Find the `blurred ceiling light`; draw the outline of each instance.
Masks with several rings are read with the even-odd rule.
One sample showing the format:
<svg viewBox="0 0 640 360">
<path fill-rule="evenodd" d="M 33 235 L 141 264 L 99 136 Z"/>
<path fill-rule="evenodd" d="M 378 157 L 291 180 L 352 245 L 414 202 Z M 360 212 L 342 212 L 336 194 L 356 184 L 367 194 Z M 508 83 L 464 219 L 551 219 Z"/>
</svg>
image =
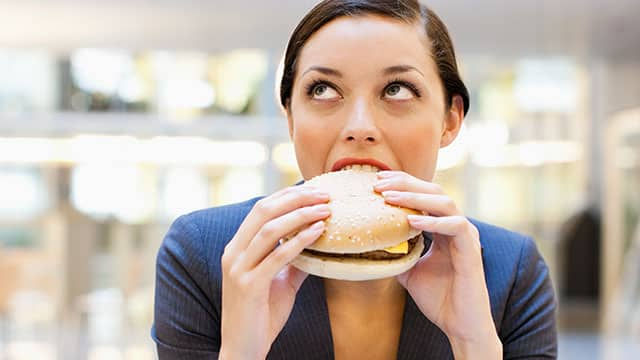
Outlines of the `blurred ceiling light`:
<svg viewBox="0 0 640 360">
<path fill-rule="evenodd" d="M 198 137 L 156 137 L 145 143 L 145 155 L 140 160 L 156 163 L 173 164 L 190 164 L 240 166 L 254 166 L 261 165 L 266 159 L 266 147 L 260 143 L 251 141 L 234 141 L 220 142 Z"/>
<path fill-rule="evenodd" d="M 549 59 L 529 59 L 520 61 L 516 66 L 516 76 L 514 86 L 514 94 L 516 102 L 519 108 L 526 112 L 552 112 L 569 113 L 575 111 L 577 106 L 578 84 L 576 65 L 567 59 L 559 58 Z"/>
<path fill-rule="evenodd" d="M 466 136 L 466 142 L 473 148 L 483 148 L 489 146 L 499 146 L 506 145 L 509 141 L 509 130 L 505 121 L 487 121 L 483 122 L 475 123 L 469 126 L 467 135 Z M 466 127 L 463 123 L 463 129 Z"/>
<path fill-rule="evenodd" d="M 233 168 L 225 172 L 221 185 L 217 192 L 217 196 L 220 204 L 228 204 L 246 200 L 246 199 L 261 195 L 265 192 L 263 186 L 264 183 L 262 171 L 258 168 Z"/>
<path fill-rule="evenodd" d="M 57 92 L 59 85 L 57 62 L 54 55 L 42 50 L 0 49 L 0 85 L 0 112 L 7 113 L 18 113 L 36 111 L 53 111 L 56 107 L 58 99 Z"/>
<path fill-rule="evenodd" d="M 252 95 L 258 91 L 258 87 L 266 75 L 268 64 L 267 54 L 263 50 L 251 49 L 239 49 L 219 57 L 216 61 L 217 65 L 212 75 L 219 90 L 219 92 L 216 102 L 220 107 L 228 111 L 236 113 L 242 112 L 248 104 Z"/>
<path fill-rule="evenodd" d="M 154 201 L 155 197 L 154 179 L 134 165 L 117 165 L 105 166 L 92 163 L 79 165 L 73 168 L 71 186 L 71 199 L 76 209 L 89 215 L 100 218 L 105 218 L 109 216 L 113 216 L 126 223 L 139 223 L 147 220 L 152 217 L 155 205 Z"/>
<path fill-rule="evenodd" d="M 198 109 L 206 108 L 214 104 L 215 98 L 215 93 L 213 88 L 207 81 L 196 79 L 171 79 L 164 88 L 165 92 L 164 96 L 166 100 L 165 104 L 170 110 L 189 109 L 195 108 Z"/>
<path fill-rule="evenodd" d="M 161 216 L 165 219 L 172 220 L 180 215 L 209 206 L 208 182 L 204 174 L 197 169 L 193 168 L 178 167 L 169 169 L 161 179 L 162 183 L 160 191 L 161 202 L 160 209 Z"/>
<path fill-rule="evenodd" d="M 266 147 L 260 143 L 251 141 L 215 141 L 199 137 L 157 137 L 150 139 L 139 139 L 129 136 L 80 135 L 75 137 L 63 139 L 49 138 L 0 138 L 0 163 L 29 164 L 62 163 L 70 164 L 92 162 L 90 163 L 129 164 L 134 163 L 208 165 L 245 166 L 259 166 L 266 160 Z"/>
<path fill-rule="evenodd" d="M 146 98 L 145 89 L 144 85 L 142 81 L 139 77 L 134 75 L 135 76 L 124 79 L 122 83 L 117 92 L 119 97 L 126 102 L 132 103 L 141 101 Z"/>
<path fill-rule="evenodd" d="M 26 138 L 17 137 L 13 138 L 0 138 L 0 163 L 27 164 L 33 164 L 53 162 L 60 160 L 60 154 L 63 142 L 61 139 L 41 138 Z"/>
<path fill-rule="evenodd" d="M 216 92 L 207 79 L 208 63 L 209 55 L 197 52 L 179 53 L 156 51 L 151 53 L 144 59 L 156 83 L 156 106 L 159 111 L 174 115 L 178 115 L 182 118 L 186 115 L 197 115 L 200 109 L 206 108 L 214 104 L 216 99 Z"/>
<path fill-rule="evenodd" d="M 65 157 L 74 163 L 126 163 L 131 161 L 132 154 L 135 154 L 139 152 L 140 141 L 132 136 L 117 136 L 95 135 L 79 135 L 67 140 L 66 147 L 67 152 Z"/>
<path fill-rule="evenodd" d="M 582 150 L 579 143 L 570 141 L 536 141 L 534 142 L 526 142 L 518 144 L 513 144 L 496 147 L 480 148 L 473 151 L 472 156 L 473 162 L 477 165 L 483 167 L 496 167 L 525 166 L 529 167 L 557 163 L 569 163 L 577 161 L 582 158 Z"/>
<path fill-rule="evenodd" d="M 289 143 L 285 143 L 277 144 L 273 149 L 272 155 L 274 162 L 279 169 L 283 171 L 292 172 L 298 172 L 299 170 L 297 163 L 294 146 L 290 141 Z"/>
<path fill-rule="evenodd" d="M 44 182 L 37 172 L 21 169 L 0 169 L 0 200 L 0 218 L 17 220 L 31 218 L 39 214 L 46 209 L 48 201 L 48 196 Z"/>
<path fill-rule="evenodd" d="M 109 95 L 114 94 L 117 90 L 123 79 L 130 77 L 134 74 L 134 66 L 133 57 L 125 51 L 101 49 L 84 48 L 74 51 L 71 55 L 71 71 L 72 77 L 79 88 L 89 92 L 97 92 Z"/>
</svg>

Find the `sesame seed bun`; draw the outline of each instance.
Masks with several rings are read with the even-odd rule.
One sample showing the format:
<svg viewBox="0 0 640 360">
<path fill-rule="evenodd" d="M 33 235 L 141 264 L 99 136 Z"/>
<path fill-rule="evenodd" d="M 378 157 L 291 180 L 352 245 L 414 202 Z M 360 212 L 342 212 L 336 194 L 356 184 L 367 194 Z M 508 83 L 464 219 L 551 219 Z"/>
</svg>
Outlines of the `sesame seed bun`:
<svg viewBox="0 0 640 360">
<path fill-rule="evenodd" d="M 307 184 L 329 193 L 330 199 L 328 204 L 331 210 L 331 216 L 325 220 L 325 232 L 291 263 L 305 272 L 323 277 L 346 280 L 367 280 L 394 276 L 411 268 L 420 257 L 424 246 L 420 231 L 411 227 L 407 220 L 407 214 L 421 214 L 414 210 L 387 204 L 382 196 L 372 189 L 378 178 L 375 172 L 352 169 L 323 174 L 308 180 Z M 411 239 L 408 254 L 388 254 L 384 249 L 398 245 Z"/>
</svg>

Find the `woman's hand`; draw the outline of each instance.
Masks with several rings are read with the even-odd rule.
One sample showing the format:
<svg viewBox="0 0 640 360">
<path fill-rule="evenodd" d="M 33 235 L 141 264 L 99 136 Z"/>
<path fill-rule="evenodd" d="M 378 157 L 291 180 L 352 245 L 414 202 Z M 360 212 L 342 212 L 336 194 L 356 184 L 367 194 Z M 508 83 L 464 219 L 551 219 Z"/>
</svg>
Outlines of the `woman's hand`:
<svg viewBox="0 0 640 360">
<path fill-rule="evenodd" d="M 285 324 L 293 307 L 295 296 L 307 274 L 288 264 L 307 246 L 317 239 L 324 230 L 324 219 L 330 215 L 329 208 L 326 203 L 329 199 L 328 194 L 319 192 L 308 186 L 303 185 L 286 188 L 258 201 L 242 223 L 234 237 L 226 247 L 222 259 L 222 298 L 221 345 L 220 358 L 249 359 L 265 358 L 273 342 Z M 280 239 L 293 232 L 312 223 L 312 225 L 281 245 L 277 246 Z"/>
<path fill-rule="evenodd" d="M 440 328 L 448 337 L 456 358 L 468 358 L 472 355 L 476 358 L 502 358 L 502 349 L 492 318 L 488 292 L 485 281 L 478 230 L 460 212 L 450 197 L 445 194 L 439 185 L 419 179 L 399 171 L 378 172 L 379 181 L 374 189 L 382 194 L 387 203 L 420 210 L 424 215 L 409 215 L 408 220 L 412 227 L 432 233 L 432 243 L 429 250 L 412 269 L 398 276 L 398 280 L 407 290 L 424 315 Z"/>
</svg>

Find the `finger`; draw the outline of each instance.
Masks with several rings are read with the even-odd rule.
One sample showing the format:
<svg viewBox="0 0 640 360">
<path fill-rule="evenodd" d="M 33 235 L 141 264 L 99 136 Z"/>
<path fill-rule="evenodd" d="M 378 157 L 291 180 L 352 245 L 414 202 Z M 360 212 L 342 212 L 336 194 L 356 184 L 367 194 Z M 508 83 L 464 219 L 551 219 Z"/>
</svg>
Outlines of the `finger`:
<svg viewBox="0 0 640 360">
<path fill-rule="evenodd" d="M 455 248 L 466 253 L 473 251 L 480 253 L 480 245 L 478 232 L 474 225 L 470 223 L 466 217 L 460 215 L 454 216 L 437 217 L 424 215 L 408 215 L 409 224 L 413 227 L 420 230 L 430 232 L 436 234 L 444 235 L 452 241 Z"/>
<path fill-rule="evenodd" d="M 309 274 L 291 265 L 286 265 L 285 268 L 276 275 L 276 278 L 280 280 L 285 281 L 288 286 L 294 293 L 298 293 L 297 292 L 304 281 Z"/>
<path fill-rule="evenodd" d="M 267 255 L 273 251 L 280 239 L 293 232 L 307 225 L 326 218 L 330 215 L 330 210 L 328 204 L 319 204 L 300 208 L 274 219 L 269 221 L 261 228 L 242 254 L 238 264 L 241 269 L 251 270 L 260 263 Z"/>
<path fill-rule="evenodd" d="M 441 216 L 449 216 L 458 215 L 459 212 L 455 203 L 448 195 L 440 195 L 421 193 L 410 192 L 389 190 L 390 191 L 384 191 L 382 194 L 386 202 L 390 204 L 401 206 L 422 211 L 426 214 Z"/>
<path fill-rule="evenodd" d="M 320 203 L 325 203 L 329 201 L 329 195 L 311 187 L 303 185 L 288 187 L 258 201 L 251 210 L 240 226 L 236 234 L 241 236 L 235 236 L 225 249 L 225 253 L 227 252 L 234 255 L 244 250 L 266 222 L 301 207 L 314 205 Z"/>
<path fill-rule="evenodd" d="M 448 236 L 457 236 L 462 235 L 466 228 L 468 220 L 462 216 L 451 216 L 439 217 L 424 215 L 408 215 L 407 218 L 411 226 L 412 226 L 423 231 L 432 232 Z"/>
<path fill-rule="evenodd" d="M 444 194 L 442 187 L 438 184 L 420 179 L 401 171 L 382 171 L 377 173 L 378 180 L 374 186 L 374 190 L 381 193 L 381 192 L 389 190 L 405 191 L 422 193 L 437 194 Z"/>
<path fill-rule="evenodd" d="M 308 246 L 314 242 L 322 233 L 325 229 L 325 225 L 323 221 L 318 221 L 309 227 L 303 230 L 291 239 L 285 242 L 274 250 L 257 266 L 255 270 L 260 272 L 270 279 L 280 272 L 284 266 L 288 264 Z"/>
</svg>

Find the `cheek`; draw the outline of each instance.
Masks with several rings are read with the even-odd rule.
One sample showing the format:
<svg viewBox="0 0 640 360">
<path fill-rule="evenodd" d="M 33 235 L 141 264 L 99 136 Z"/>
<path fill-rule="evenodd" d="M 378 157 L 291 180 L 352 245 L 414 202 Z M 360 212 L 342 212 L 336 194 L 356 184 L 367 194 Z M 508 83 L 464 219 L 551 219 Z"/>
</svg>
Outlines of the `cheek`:
<svg viewBox="0 0 640 360">
<path fill-rule="evenodd" d="M 437 157 L 440 145 L 440 128 L 435 121 L 431 122 L 420 121 L 411 126 L 395 127 L 389 134 L 388 140 L 399 163 L 406 172 L 417 177 L 430 181 L 433 177 L 436 165 Z"/>
<path fill-rule="evenodd" d="M 315 118 L 309 114 L 302 112 L 297 112 L 293 118 L 293 139 L 298 165 L 301 173 L 306 180 L 323 172 L 331 146 L 333 142 L 334 132 L 330 129 L 319 119 Z"/>
</svg>

